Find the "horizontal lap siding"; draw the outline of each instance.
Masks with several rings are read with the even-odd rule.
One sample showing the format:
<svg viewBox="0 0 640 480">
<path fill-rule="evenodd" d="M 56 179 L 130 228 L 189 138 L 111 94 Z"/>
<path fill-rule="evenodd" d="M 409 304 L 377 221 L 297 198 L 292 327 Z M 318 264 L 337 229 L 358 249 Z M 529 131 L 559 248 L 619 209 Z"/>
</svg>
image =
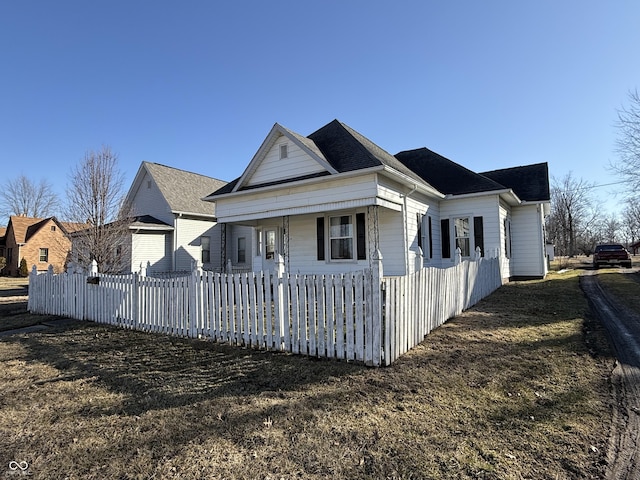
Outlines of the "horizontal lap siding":
<svg viewBox="0 0 640 480">
<path fill-rule="evenodd" d="M 134 233 L 132 236 L 132 254 L 131 269 L 134 273 L 140 271 L 141 266 L 149 268 L 148 272 L 166 272 L 171 270 L 171 251 L 172 233 Z"/>
<path fill-rule="evenodd" d="M 377 191 L 375 180 L 375 175 L 367 175 L 360 177 L 344 178 L 336 180 L 329 177 L 325 177 L 317 183 L 294 187 L 283 185 L 281 189 L 265 192 L 245 193 L 240 197 L 222 198 L 216 199 L 216 213 L 220 221 L 224 222 L 226 218 L 245 215 L 253 215 L 257 218 L 265 218 L 274 216 L 273 212 L 291 208 L 306 208 L 310 211 L 324 211 L 327 204 L 341 202 L 360 201 L 364 198 L 375 198 Z"/>
<path fill-rule="evenodd" d="M 141 214 L 150 215 L 170 225 L 173 225 L 173 215 L 166 200 L 148 172 L 146 172 L 138 189 L 135 193 L 131 207 L 135 216 Z M 147 187 L 151 181 L 151 188 Z"/>
<path fill-rule="evenodd" d="M 320 164 L 295 144 L 283 136 L 276 141 L 251 177 L 250 177 L 246 185 L 257 185 L 289 178 L 293 178 L 326 171 Z M 287 144 L 288 152 L 288 157 L 280 160 L 280 145 Z"/>
<path fill-rule="evenodd" d="M 440 209 L 441 218 L 446 219 L 452 219 L 460 216 L 483 217 L 484 243 L 484 254 L 492 255 L 496 248 L 503 250 L 501 242 L 501 228 L 499 216 L 499 197 L 496 195 L 490 195 L 463 199 L 453 200 L 442 203 Z M 452 242 L 451 252 L 453 257 L 454 247 Z M 473 235 L 471 235 L 471 240 L 473 245 Z M 451 240 L 453 243 L 454 239 L 452 234 Z M 443 261 L 447 262 L 447 258 Z"/>
<path fill-rule="evenodd" d="M 512 236 L 511 276 L 539 276 L 544 274 L 542 269 L 544 252 L 543 251 L 544 243 L 541 238 L 542 232 L 540 224 L 541 218 L 540 207 L 536 205 L 530 205 L 514 208 L 512 212 L 512 226 L 511 230 Z"/>
<path fill-rule="evenodd" d="M 349 262 L 331 262 L 324 260 L 317 260 L 317 242 L 316 231 L 317 227 L 316 220 L 319 216 L 325 217 L 323 213 L 314 215 L 307 215 L 293 216 L 289 218 L 289 273 L 296 273 L 310 274 L 315 273 L 323 274 L 336 273 L 343 273 L 355 270 L 361 270 L 369 267 L 369 259 Z M 329 240 L 325 237 L 325 242 Z"/>
<path fill-rule="evenodd" d="M 211 237 L 211 258 L 212 264 L 210 268 L 214 266 L 220 268 L 220 263 L 219 256 L 214 249 L 216 242 L 219 246 L 220 226 L 211 221 L 183 218 L 178 218 L 176 221 L 176 252 L 175 271 L 190 271 L 193 267 L 192 262 L 196 260 L 201 263 L 201 236 L 207 236 Z"/>
</svg>

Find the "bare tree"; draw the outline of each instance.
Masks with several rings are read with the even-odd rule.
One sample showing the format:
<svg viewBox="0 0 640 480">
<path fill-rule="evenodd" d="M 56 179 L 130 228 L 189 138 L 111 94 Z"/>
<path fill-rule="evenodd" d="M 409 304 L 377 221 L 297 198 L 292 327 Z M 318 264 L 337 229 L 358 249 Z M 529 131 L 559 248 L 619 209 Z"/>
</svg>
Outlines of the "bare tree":
<svg viewBox="0 0 640 480">
<path fill-rule="evenodd" d="M 636 197 L 640 191 L 640 95 L 637 90 L 629 91 L 629 106 L 621 108 L 618 112 L 618 119 L 616 125 L 618 129 L 618 137 L 616 143 L 616 151 L 620 160 L 611 164 L 611 168 L 620 178 L 625 184 L 627 194 L 631 197 Z"/>
<path fill-rule="evenodd" d="M 559 180 L 552 178 L 551 195 L 552 211 L 548 220 L 547 229 L 549 236 L 553 241 L 559 254 L 573 256 L 579 253 L 579 250 L 587 250 L 583 253 L 588 253 L 592 245 L 587 245 L 586 236 L 592 229 L 596 216 L 592 208 L 593 201 L 591 196 L 593 185 L 582 179 L 575 179 L 570 171 L 563 179 Z"/>
<path fill-rule="evenodd" d="M 107 146 L 103 146 L 100 150 L 87 152 L 81 162 L 72 170 L 67 190 L 67 218 L 73 222 L 87 224 L 86 228 L 79 230 L 73 234 L 72 260 L 86 268 L 95 258 L 100 272 L 111 273 L 124 271 L 128 264 L 128 254 L 130 247 L 130 235 L 129 231 L 130 217 L 128 209 L 123 206 L 124 192 L 123 187 L 124 177 L 118 167 L 118 156 Z"/>
<path fill-rule="evenodd" d="M 34 182 L 24 175 L 20 176 L 7 182 L 5 186 L 0 191 L 0 215 L 8 217 L 12 215 L 19 215 L 38 218 L 45 218 L 54 215 L 59 207 L 59 197 L 54 191 L 52 186 L 47 180 L 43 179 L 38 183 Z"/>
<path fill-rule="evenodd" d="M 627 244 L 631 244 L 640 239 L 640 204 L 632 199 L 629 199 L 625 208 L 622 214 L 622 228 Z"/>
</svg>

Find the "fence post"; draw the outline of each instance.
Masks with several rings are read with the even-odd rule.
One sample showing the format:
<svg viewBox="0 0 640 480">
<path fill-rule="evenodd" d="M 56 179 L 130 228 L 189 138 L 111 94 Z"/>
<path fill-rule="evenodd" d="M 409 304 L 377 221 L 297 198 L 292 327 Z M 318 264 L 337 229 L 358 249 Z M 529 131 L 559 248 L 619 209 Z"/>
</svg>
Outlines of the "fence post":
<svg viewBox="0 0 640 480">
<path fill-rule="evenodd" d="M 475 250 L 475 259 L 478 260 L 482 257 L 482 254 L 481 249 L 478 245 Z"/>
<path fill-rule="evenodd" d="M 192 271 L 188 281 L 189 311 L 189 338 L 197 338 L 198 334 L 197 329 L 199 321 L 198 300 L 197 290 L 199 277 L 199 271 L 197 261 L 192 264 Z"/>
<path fill-rule="evenodd" d="M 421 247 L 418 247 L 418 249 L 416 253 L 415 262 L 415 272 L 416 272 L 420 271 L 423 267 L 424 263 L 424 256 L 423 251 Z"/>
<path fill-rule="evenodd" d="M 460 247 L 456 247 L 455 258 L 455 265 L 459 265 L 461 263 L 462 259 L 461 251 Z"/>
<path fill-rule="evenodd" d="M 233 268 L 231 259 L 229 259 L 227 260 L 226 269 L 226 273 L 230 275 L 231 274 L 233 273 Z"/>
<path fill-rule="evenodd" d="M 34 264 L 29 274 L 29 288 L 28 303 L 27 308 L 29 312 L 35 313 L 33 308 L 37 308 L 36 297 L 40 297 L 41 293 L 40 291 L 39 284 L 36 291 L 37 266 Z"/>
<path fill-rule="evenodd" d="M 379 249 L 376 249 L 372 261 L 370 281 L 371 283 L 371 309 L 370 314 L 366 316 L 368 325 L 366 325 L 366 343 L 371 342 L 372 350 L 372 357 L 370 360 L 372 366 L 380 366 L 383 359 L 388 363 L 388 351 L 383 354 L 381 341 L 383 333 L 382 304 L 382 286 L 383 272 L 382 255 Z"/>
<path fill-rule="evenodd" d="M 274 293 L 273 299 L 275 306 L 275 315 L 276 319 L 275 334 L 278 350 L 282 350 L 285 320 L 284 303 L 284 293 L 283 278 L 285 271 L 285 266 L 284 257 L 278 253 L 276 255 L 276 264 L 275 273 L 276 291 Z"/>
<path fill-rule="evenodd" d="M 133 272 L 132 287 L 132 304 L 133 326 L 135 330 L 139 330 L 140 314 L 140 289 L 139 274 Z"/>
<path fill-rule="evenodd" d="M 91 275 L 97 275 L 98 273 L 98 267 L 96 259 L 92 260 L 90 270 Z"/>
</svg>

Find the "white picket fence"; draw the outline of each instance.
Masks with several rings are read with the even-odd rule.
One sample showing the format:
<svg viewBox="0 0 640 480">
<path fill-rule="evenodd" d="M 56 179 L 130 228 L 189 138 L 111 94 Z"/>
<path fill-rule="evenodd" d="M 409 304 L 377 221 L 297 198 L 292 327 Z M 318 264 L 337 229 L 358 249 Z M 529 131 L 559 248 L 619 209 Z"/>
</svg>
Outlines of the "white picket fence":
<svg viewBox="0 0 640 480">
<path fill-rule="evenodd" d="M 152 278 L 136 274 L 128 275 L 44 274 L 30 274 L 28 309 L 33 313 L 58 315 L 145 331 L 225 342 L 235 345 L 360 362 L 373 366 L 388 365 L 422 340 L 432 330 L 502 285 L 497 258 L 461 262 L 452 268 L 425 268 L 409 276 L 383 278 L 381 260 L 375 260 L 373 269 L 345 274 L 327 275 L 300 275 L 284 273 L 282 267 L 273 272 L 227 274 L 197 271 L 181 278 Z"/>
</svg>

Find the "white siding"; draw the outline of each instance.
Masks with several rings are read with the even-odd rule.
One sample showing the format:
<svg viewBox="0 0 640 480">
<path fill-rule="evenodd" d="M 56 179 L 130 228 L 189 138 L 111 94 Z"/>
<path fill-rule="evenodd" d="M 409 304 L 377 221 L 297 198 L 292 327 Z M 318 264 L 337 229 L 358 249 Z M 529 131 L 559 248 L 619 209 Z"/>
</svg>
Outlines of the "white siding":
<svg viewBox="0 0 640 480">
<path fill-rule="evenodd" d="M 173 215 L 166 200 L 149 174 L 145 171 L 144 176 L 137 191 L 136 191 L 132 201 L 132 206 L 134 215 L 150 215 L 170 225 L 173 225 Z"/>
<path fill-rule="evenodd" d="M 240 225 L 227 225 L 227 258 L 231 259 L 233 266 L 244 266 L 250 269 L 253 253 L 253 247 L 255 243 L 254 234 L 254 228 Z M 245 238 L 245 263 L 240 263 L 238 259 L 238 238 Z"/>
<path fill-rule="evenodd" d="M 524 206 L 514 207 L 512 211 L 512 225 L 511 229 L 512 239 L 511 274 L 513 276 L 536 277 L 546 275 L 545 242 L 543 236 L 542 224 L 543 220 L 542 207 L 539 205 L 526 205 Z"/>
<path fill-rule="evenodd" d="M 441 255 L 440 232 L 440 223 L 438 202 L 430 200 L 420 194 L 414 198 L 407 198 L 407 241 L 409 252 L 409 271 L 413 271 L 415 267 L 413 259 L 418 250 L 418 214 L 423 215 L 422 226 L 422 246 L 424 259 L 423 266 L 431 266 L 440 261 Z M 429 258 L 429 248 L 428 219 L 430 215 L 432 219 L 432 244 L 433 258 Z"/>
<path fill-rule="evenodd" d="M 172 233 L 161 232 L 150 233 L 150 232 L 132 234 L 132 247 L 131 272 L 140 272 L 141 265 L 153 272 L 166 272 L 171 270 L 171 241 Z"/>
<path fill-rule="evenodd" d="M 379 227 L 379 246 L 383 259 L 383 273 L 388 276 L 399 275 L 404 275 L 406 270 L 405 251 L 406 246 L 404 242 L 403 228 L 404 229 L 402 212 L 396 212 L 392 210 L 380 208 L 378 211 Z"/>
<path fill-rule="evenodd" d="M 450 219 L 450 248 L 452 259 L 442 259 L 444 266 L 448 265 L 453 262 L 455 250 L 455 239 L 453 235 L 453 219 L 465 216 L 471 217 L 471 251 L 475 250 L 473 224 L 473 217 L 483 216 L 484 244 L 484 254 L 491 253 L 497 248 L 502 251 L 501 240 L 501 230 L 499 218 L 499 197 L 496 195 L 482 196 L 448 200 L 441 203 L 440 208 L 441 219 Z"/>
<path fill-rule="evenodd" d="M 211 265 L 207 264 L 205 268 L 220 268 L 220 227 L 216 228 L 215 222 L 180 217 L 175 220 L 175 265 L 174 269 L 177 271 L 187 271 L 191 270 L 193 261 L 195 260 L 201 263 L 201 236 L 207 236 L 211 237 Z"/>
<path fill-rule="evenodd" d="M 289 273 L 316 273 L 321 274 L 346 272 L 365 269 L 369 267 L 369 259 L 344 262 L 331 262 L 327 260 L 317 260 L 317 238 L 316 234 L 317 226 L 316 221 L 317 217 L 324 217 L 324 213 L 319 214 L 295 216 L 289 217 Z M 345 214 L 363 213 L 364 210 L 344 211 Z M 329 236 L 325 232 L 325 245 Z M 354 256 L 356 252 L 355 238 L 354 240 Z M 327 223 L 325 218 L 325 229 Z"/>
<path fill-rule="evenodd" d="M 502 262 L 501 263 L 501 275 L 503 279 L 508 279 L 511 275 L 511 270 L 510 263 L 511 261 L 508 250 L 510 248 L 507 244 L 508 240 L 512 246 L 514 240 L 508 238 L 509 233 L 506 229 L 511 221 L 511 208 L 501 203 L 499 209 L 499 218 L 500 236 L 499 245 Z"/>
<path fill-rule="evenodd" d="M 275 181 L 303 176 L 326 171 L 324 167 L 311 157 L 294 143 L 284 136 L 280 136 L 276 141 L 248 180 L 246 185 L 257 185 Z M 287 144 L 288 154 L 287 158 L 280 159 L 280 146 Z"/>
<path fill-rule="evenodd" d="M 335 208 L 344 208 L 340 203 L 351 202 L 360 206 L 368 204 L 373 204 L 377 194 L 377 186 L 375 174 L 354 177 L 334 179 L 326 176 L 319 182 L 292 187 L 285 185 L 278 189 L 269 191 L 246 192 L 240 195 L 216 199 L 216 214 L 220 222 L 247 221 L 278 217 L 289 214 L 303 214 L 324 212 Z"/>
</svg>

